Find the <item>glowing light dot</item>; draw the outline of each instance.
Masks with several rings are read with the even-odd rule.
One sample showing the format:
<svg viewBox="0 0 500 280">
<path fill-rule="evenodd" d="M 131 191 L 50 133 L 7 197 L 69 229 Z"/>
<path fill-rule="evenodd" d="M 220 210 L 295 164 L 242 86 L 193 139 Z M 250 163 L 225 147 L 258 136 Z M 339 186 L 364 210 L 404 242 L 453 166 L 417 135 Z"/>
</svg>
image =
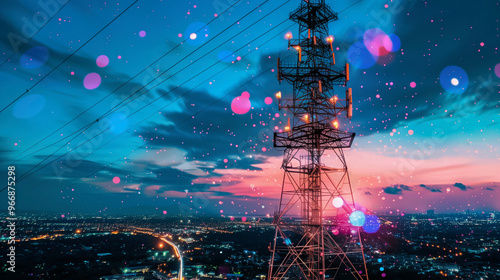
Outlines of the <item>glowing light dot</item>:
<svg viewBox="0 0 500 280">
<path fill-rule="evenodd" d="M 451 80 L 451 84 L 455 86 L 457 86 L 459 84 L 459 80 L 455 78 L 452 78 Z"/>
<path fill-rule="evenodd" d="M 96 62 L 97 66 L 102 68 L 107 66 L 109 63 L 109 58 L 105 55 L 101 55 L 97 57 Z"/>
<path fill-rule="evenodd" d="M 410 85 L 411 88 L 415 88 L 416 87 L 416 83 L 415 82 L 411 82 Z"/>
<path fill-rule="evenodd" d="M 228 162 L 228 159 L 224 159 L 223 162 L 226 163 Z"/>
<path fill-rule="evenodd" d="M 247 220 L 247 218 L 245 217 L 243 217 L 241 218 L 242 222 L 246 222 Z"/>
<path fill-rule="evenodd" d="M 114 184 L 119 184 L 121 180 L 119 177 L 114 177 L 112 180 Z"/>
<path fill-rule="evenodd" d="M 266 152 L 267 150 L 266 146 L 265 148 L 264 146 L 262 149 L 263 152 Z"/>
<path fill-rule="evenodd" d="M 62 213 L 61 218 L 65 218 L 65 215 L 63 214 Z"/>
<path fill-rule="evenodd" d="M 19 143 L 14 143 L 15 146 L 19 145 L 17 144 Z"/>
<path fill-rule="evenodd" d="M 197 37 L 196 33 L 191 33 L 190 35 L 190 39 L 193 40 L 195 40 Z"/>
<path fill-rule="evenodd" d="M 271 97 L 266 97 L 264 101 L 265 103 L 265 104 L 269 105 L 272 104 L 273 100 Z"/>
<path fill-rule="evenodd" d="M 281 115 L 279 113 L 275 113 L 275 118 L 277 118 Z"/>
<path fill-rule="evenodd" d="M 117 58 L 120 59 L 123 57 L 120 55 L 118 55 Z"/>
<path fill-rule="evenodd" d="M 408 133 L 409 135 L 413 135 L 414 133 L 414 131 L 413 130 L 409 130 Z"/>
<path fill-rule="evenodd" d="M 332 229 L 332 233 L 335 235 L 338 235 L 339 234 L 339 230 L 338 229 L 334 229 L 333 231 Z"/>
<path fill-rule="evenodd" d="M 241 59 L 241 57 L 239 55 L 237 58 L 237 61 L 240 61 Z"/>
<path fill-rule="evenodd" d="M 335 208 L 339 208 L 343 206 L 344 202 L 342 198 L 340 197 L 335 197 L 332 201 L 332 203 Z"/>
<path fill-rule="evenodd" d="M 146 36 L 146 32 L 143 30 L 144 31 L 140 31 L 139 34 L 140 37 L 145 37 Z"/>
<path fill-rule="evenodd" d="M 482 48 L 484 46 L 484 42 L 481 42 L 480 45 Z"/>
<path fill-rule="evenodd" d="M 165 209 L 163 212 L 164 215 L 168 213 L 167 212 Z"/>
<path fill-rule="evenodd" d="M 74 75 L 76 73 L 73 71 L 69 74 Z"/>
</svg>

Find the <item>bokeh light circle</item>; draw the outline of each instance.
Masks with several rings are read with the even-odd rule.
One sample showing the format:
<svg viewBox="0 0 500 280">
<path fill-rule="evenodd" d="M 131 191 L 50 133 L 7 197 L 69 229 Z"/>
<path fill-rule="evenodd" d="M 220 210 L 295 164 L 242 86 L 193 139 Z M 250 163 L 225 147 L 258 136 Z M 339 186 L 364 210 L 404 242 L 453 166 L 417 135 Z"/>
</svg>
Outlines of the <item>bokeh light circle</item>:
<svg viewBox="0 0 500 280">
<path fill-rule="evenodd" d="M 42 111 L 46 103 L 46 100 L 44 96 L 39 94 L 32 94 L 18 100 L 13 107 L 12 111 L 14 116 L 19 119 L 27 119 L 35 116 Z"/>
<path fill-rule="evenodd" d="M 410 85 L 411 88 L 415 88 L 416 87 L 416 83 L 415 82 L 411 82 Z"/>
<path fill-rule="evenodd" d="M 391 39 L 385 32 L 378 28 L 373 28 L 365 31 L 363 38 L 363 42 L 366 48 L 372 55 L 377 56 L 382 56 L 386 55 L 393 50 L 393 44 Z"/>
<path fill-rule="evenodd" d="M 193 22 L 188 26 L 184 32 L 184 36 L 185 38 L 189 38 L 191 40 L 187 40 L 188 45 L 196 46 L 200 45 L 206 42 L 209 35 L 209 28 L 205 23 L 201 22 Z"/>
<path fill-rule="evenodd" d="M 101 67 L 106 67 L 109 63 L 109 58 L 105 55 L 101 55 L 97 57 L 96 62 L 97 66 L 103 68 Z"/>
<path fill-rule="evenodd" d="M 250 95 L 248 92 L 243 92 L 242 95 L 234 98 L 231 104 L 231 108 L 234 113 L 237 114 L 245 114 L 249 111 L 251 107 L 251 103 L 249 99 Z"/>
<path fill-rule="evenodd" d="M 265 104 L 269 105 L 272 104 L 273 100 L 271 97 L 266 97 L 264 101 L 265 103 Z"/>
<path fill-rule="evenodd" d="M 365 214 L 363 212 L 359 211 L 353 211 L 349 216 L 349 221 L 353 226 L 360 227 L 364 225 L 366 220 Z"/>
<path fill-rule="evenodd" d="M 143 30 L 139 32 L 139 36 L 141 37 L 145 37 L 146 36 L 146 32 Z"/>
<path fill-rule="evenodd" d="M 20 65 L 25 68 L 30 69 L 37 68 L 43 65 L 49 58 L 49 51 L 46 47 L 42 46 L 35 46 L 26 51 L 21 57 L 20 60 Z"/>
<path fill-rule="evenodd" d="M 83 82 L 85 88 L 89 90 L 91 90 L 95 89 L 100 86 L 101 82 L 101 78 L 99 74 L 97 73 L 90 73 L 86 75 Z"/>
<path fill-rule="evenodd" d="M 456 66 L 448 66 L 441 71 L 440 76 L 440 82 L 443 88 L 448 92 L 454 94 L 459 94 L 463 93 L 467 89 L 469 81 L 467 74 L 463 68 Z"/>
<path fill-rule="evenodd" d="M 390 34 L 389 37 L 392 43 L 392 52 L 396 52 L 400 50 L 401 46 L 401 42 L 399 37 L 398 36 L 394 34 Z"/>
<path fill-rule="evenodd" d="M 332 201 L 332 203 L 335 208 L 339 208 L 343 206 L 344 204 L 344 202 L 342 198 L 340 197 L 335 197 Z"/>
<path fill-rule="evenodd" d="M 246 222 L 247 220 L 247 218 L 245 217 L 243 217 L 241 218 L 242 222 Z"/>
<path fill-rule="evenodd" d="M 347 52 L 347 59 L 351 65 L 357 68 L 362 69 L 366 69 L 372 66 L 376 63 L 376 59 L 373 56 L 366 48 L 363 42 L 359 41 L 350 46 Z"/>
<path fill-rule="evenodd" d="M 112 180 L 114 184 L 119 184 L 121 180 L 119 177 L 114 177 Z"/>
<path fill-rule="evenodd" d="M 380 228 L 380 221 L 378 217 L 374 215 L 366 215 L 365 220 L 365 222 L 363 226 L 364 231 L 368 233 L 376 233 Z"/>
<path fill-rule="evenodd" d="M 498 78 L 499 77 L 500 79 L 500 63 L 499 63 L 495 66 L 494 71 Z"/>
</svg>

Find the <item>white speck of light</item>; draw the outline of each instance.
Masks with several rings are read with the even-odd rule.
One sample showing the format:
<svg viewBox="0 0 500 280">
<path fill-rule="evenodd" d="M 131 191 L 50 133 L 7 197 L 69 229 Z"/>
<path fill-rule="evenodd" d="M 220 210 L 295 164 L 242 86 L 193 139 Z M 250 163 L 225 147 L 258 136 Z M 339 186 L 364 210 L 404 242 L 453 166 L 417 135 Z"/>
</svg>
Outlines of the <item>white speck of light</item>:
<svg viewBox="0 0 500 280">
<path fill-rule="evenodd" d="M 190 39 L 193 40 L 195 40 L 197 37 L 196 33 L 191 33 L 190 35 Z"/>
<path fill-rule="evenodd" d="M 451 84 L 455 86 L 457 86 L 459 84 L 459 80 L 455 78 L 452 78 L 451 80 Z"/>
</svg>

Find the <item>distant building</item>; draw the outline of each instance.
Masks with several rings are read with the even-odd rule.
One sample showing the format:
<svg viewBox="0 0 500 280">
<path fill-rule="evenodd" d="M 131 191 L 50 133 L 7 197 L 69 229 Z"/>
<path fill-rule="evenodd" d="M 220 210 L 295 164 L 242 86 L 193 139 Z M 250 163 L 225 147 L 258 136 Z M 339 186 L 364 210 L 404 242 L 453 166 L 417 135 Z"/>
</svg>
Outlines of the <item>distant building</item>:
<svg viewBox="0 0 500 280">
<path fill-rule="evenodd" d="M 435 214 L 434 210 L 427 210 L 427 215 L 435 215 Z"/>
</svg>

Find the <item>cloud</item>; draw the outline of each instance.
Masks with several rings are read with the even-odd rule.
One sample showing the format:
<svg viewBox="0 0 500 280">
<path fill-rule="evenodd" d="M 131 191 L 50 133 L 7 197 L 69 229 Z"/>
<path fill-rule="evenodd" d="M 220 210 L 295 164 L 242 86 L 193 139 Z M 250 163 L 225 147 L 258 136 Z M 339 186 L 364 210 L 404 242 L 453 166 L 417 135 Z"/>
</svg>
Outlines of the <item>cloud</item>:
<svg viewBox="0 0 500 280">
<path fill-rule="evenodd" d="M 442 192 L 441 189 L 437 188 L 433 188 L 425 185 L 424 184 L 420 184 L 419 186 L 432 192 Z"/>
<path fill-rule="evenodd" d="M 412 189 L 410 186 L 404 185 L 396 185 L 392 186 L 386 187 L 383 189 L 385 193 L 394 195 L 401 194 L 402 194 L 403 190 L 408 191 L 412 191 Z"/>
<path fill-rule="evenodd" d="M 463 185 L 465 184 L 459 183 L 455 183 L 453 186 L 458 188 L 463 191 L 467 191 L 467 189 L 471 189 L 473 188 Z"/>
</svg>

